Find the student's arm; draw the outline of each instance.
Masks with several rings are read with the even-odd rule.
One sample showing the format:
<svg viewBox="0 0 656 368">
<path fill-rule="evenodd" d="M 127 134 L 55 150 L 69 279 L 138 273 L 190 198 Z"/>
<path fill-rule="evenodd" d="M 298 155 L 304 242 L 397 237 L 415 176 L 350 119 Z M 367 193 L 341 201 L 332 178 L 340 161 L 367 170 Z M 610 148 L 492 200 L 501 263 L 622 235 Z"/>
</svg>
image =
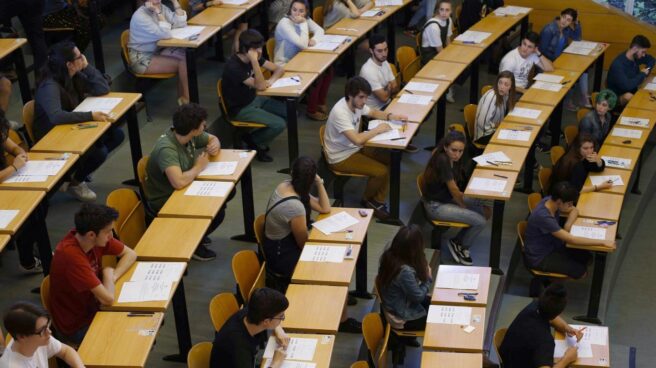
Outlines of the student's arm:
<svg viewBox="0 0 656 368">
<path fill-rule="evenodd" d="M 108 82 L 100 71 L 99 71 L 94 67 L 88 64 L 86 57 L 82 54 L 82 59 L 85 66 L 79 73 L 79 77 L 85 80 L 84 86 L 85 92 L 93 96 L 99 96 L 104 95 L 110 92 L 110 87 Z"/>
<path fill-rule="evenodd" d="M 59 87 L 55 81 L 51 79 L 42 82 L 37 89 L 35 100 L 41 107 L 48 117 L 49 122 L 55 125 L 85 122 L 94 120 L 92 112 L 72 112 L 66 111 L 62 108 Z"/>
<path fill-rule="evenodd" d="M 177 0 L 170 0 L 175 10 L 173 11 L 163 4 L 161 4 L 162 10 L 165 13 L 167 21 L 172 24 L 172 28 L 179 28 L 187 26 L 187 16 L 186 11 L 182 9 Z"/>
<path fill-rule="evenodd" d="M 215 156 L 219 154 L 220 152 L 221 147 L 220 140 L 215 135 L 207 133 L 203 134 L 207 136 L 207 143 L 204 145 L 200 145 L 200 147 L 205 148 L 206 152 L 211 156 Z M 196 146 L 199 147 L 199 145 Z"/>
<path fill-rule="evenodd" d="M 570 32 L 570 38 L 575 41 L 580 41 L 582 38 L 582 30 L 581 23 L 578 19 L 577 21 L 573 22 L 571 26 L 570 27 L 571 31 Z"/>
<path fill-rule="evenodd" d="M 358 8 L 353 1 L 354 0 L 347 0 L 346 2 L 350 12 L 352 18 L 357 18 L 363 13 L 372 8 L 374 4 L 371 1 L 369 2 L 361 8 Z"/>
<path fill-rule="evenodd" d="M 260 68 L 260 64 L 258 58 L 258 54 L 256 50 L 251 49 L 246 54 L 250 62 L 253 69 L 254 76 L 247 79 L 243 81 L 244 84 L 259 91 L 263 91 L 267 88 L 267 84 L 265 79 Z"/>
<path fill-rule="evenodd" d="M 180 189 L 190 184 L 207 165 L 209 162 L 208 154 L 206 152 L 202 152 L 196 159 L 194 166 L 189 170 L 182 172 L 180 166 L 174 165 L 166 167 L 165 173 L 169 182 L 174 189 Z"/>
<path fill-rule="evenodd" d="M 172 26 L 167 20 L 165 14 L 166 10 L 170 11 L 169 9 L 162 5 L 161 13 L 157 15 L 158 21 L 154 23 L 151 17 L 151 14 L 157 14 L 156 8 L 147 6 L 148 2 L 144 5 L 143 10 L 139 9 L 137 11 L 131 20 L 130 25 L 131 32 L 139 33 L 139 40 L 145 43 L 148 42 L 156 42 L 162 39 L 168 39 L 172 38 L 171 33 Z"/>
<path fill-rule="evenodd" d="M 103 305 L 108 306 L 113 304 L 114 300 L 115 285 L 114 280 L 114 269 L 110 267 L 105 267 L 102 271 L 102 283 L 91 289 L 91 291 L 97 300 Z"/>
<path fill-rule="evenodd" d="M 6 152 L 14 156 L 14 160 L 12 165 L 7 165 L 4 169 L 0 170 L 0 183 L 12 175 L 19 169 L 24 166 L 28 159 L 27 155 L 23 149 L 12 141 L 8 136 L 3 145 Z"/>
<path fill-rule="evenodd" d="M 549 46 L 555 34 L 549 30 L 550 26 L 554 22 L 547 24 L 542 30 L 540 34 L 539 50 L 548 58 L 551 60 L 555 60 L 555 55 L 550 51 Z"/>
<path fill-rule="evenodd" d="M 114 283 L 129 269 L 136 260 L 137 256 L 136 252 L 127 246 L 124 245 L 123 250 L 118 256 L 119 260 L 113 273 L 114 277 Z"/>
<path fill-rule="evenodd" d="M 611 247 L 616 243 L 613 241 L 603 241 L 592 239 L 579 237 L 571 235 L 567 230 L 561 229 L 561 230 L 551 233 L 553 236 L 566 243 L 581 245 L 599 246 L 599 245 Z"/>
<path fill-rule="evenodd" d="M 311 195 L 310 198 L 310 205 L 312 209 L 318 212 L 323 214 L 330 213 L 331 209 L 330 201 L 326 190 L 323 183 L 323 179 L 316 175 L 315 178 L 315 185 L 317 188 L 318 194 L 318 198 Z"/>
<path fill-rule="evenodd" d="M 75 368 L 80 368 L 85 366 L 81 359 L 78 353 L 71 347 L 67 345 L 62 343 L 60 352 L 56 356 L 60 359 L 66 362 L 70 367 Z"/>
<path fill-rule="evenodd" d="M 285 332 L 281 325 L 280 325 L 274 329 L 274 333 L 277 343 L 283 347 L 283 348 L 287 348 L 288 344 L 289 344 L 290 338 Z"/>
<path fill-rule="evenodd" d="M 383 111 L 375 109 L 370 109 L 367 113 L 366 115 L 375 119 L 384 120 L 397 120 L 404 121 L 408 119 L 408 117 L 404 115 L 400 115 L 391 113 L 387 113 Z"/>
<path fill-rule="evenodd" d="M 315 40 L 315 44 L 317 39 L 321 38 L 324 34 L 324 29 L 315 22 L 310 18 L 307 19 L 307 20 L 309 31 L 312 35 L 312 40 Z"/>
<path fill-rule="evenodd" d="M 419 303 L 423 301 L 430 290 L 430 286 L 431 282 L 426 282 L 418 283 L 415 272 L 411 271 L 404 267 L 401 270 L 399 274 L 399 281 L 404 292 L 408 300 L 412 302 Z"/>
<path fill-rule="evenodd" d="M 264 62 L 263 67 L 271 72 L 272 72 L 272 76 L 266 81 L 267 87 L 270 86 L 283 75 L 285 71 L 283 66 L 281 66 L 267 60 Z"/>
<path fill-rule="evenodd" d="M 447 187 L 454 200 L 460 207 L 465 208 L 466 208 L 466 206 L 464 202 L 464 194 L 461 192 L 456 183 L 453 179 L 446 182 Z"/>
<path fill-rule="evenodd" d="M 288 18 L 284 18 L 276 25 L 276 34 L 280 34 L 281 38 L 289 42 L 300 49 L 307 49 L 309 41 L 309 36 L 308 32 L 304 32 L 302 29 L 300 34 L 297 33 L 294 26 L 293 21 Z M 309 20 L 308 21 L 308 30 L 309 28 Z"/>
<path fill-rule="evenodd" d="M 650 70 L 650 72 L 653 68 L 656 62 L 656 60 L 652 55 L 646 54 L 645 55 L 645 56 L 637 61 L 638 66 L 639 65 L 643 64 L 647 66 Z M 647 75 L 649 74 L 648 72 Z"/>
<path fill-rule="evenodd" d="M 359 132 L 359 133 L 354 130 L 347 130 L 342 133 L 348 139 L 354 144 L 358 146 L 362 146 L 370 139 L 374 137 L 379 134 L 389 131 L 391 128 L 388 124 L 382 123 L 384 124 L 380 124 L 375 128 L 367 131 Z"/>
<path fill-rule="evenodd" d="M 554 70 L 554 68 L 552 62 L 543 54 L 539 55 L 539 60 L 538 64 L 543 71 L 546 72 L 550 72 Z"/>
<path fill-rule="evenodd" d="M 296 216 L 291 219 L 290 222 L 291 229 L 298 247 L 302 249 L 309 236 L 308 232 L 306 219 L 305 215 L 299 215 L 301 216 Z"/>
</svg>

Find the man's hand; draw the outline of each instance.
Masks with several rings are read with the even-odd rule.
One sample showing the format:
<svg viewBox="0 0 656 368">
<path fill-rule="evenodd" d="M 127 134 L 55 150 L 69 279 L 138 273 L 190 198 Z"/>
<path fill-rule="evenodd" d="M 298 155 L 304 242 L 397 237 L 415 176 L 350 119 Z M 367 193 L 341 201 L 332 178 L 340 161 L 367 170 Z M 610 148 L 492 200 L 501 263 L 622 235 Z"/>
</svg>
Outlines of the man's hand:
<svg viewBox="0 0 656 368">
<path fill-rule="evenodd" d="M 284 331 L 280 331 L 276 330 L 275 337 L 277 343 L 283 350 L 287 348 L 289 344 L 290 340 L 290 338 Z"/>
<path fill-rule="evenodd" d="M 198 167 L 200 171 L 204 170 L 207 166 L 209 162 L 209 158 L 207 152 L 203 152 L 197 157 L 195 165 L 196 166 Z"/>
<path fill-rule="evenodd" d="M 218 139 L 219 138 L 216 138 L 210 137 L 209 141 L 206 147 L 206 150 L 209 155 L 214 156 L 218 154 L 220 150 L 220 143 Z"/>
<path fill-rule="evenodd" d="M 405 115 L 390 114 L 390 119 L 392 120 L 407 121 L 408 119 L 409 118 Z"/>
<path fill-rule="evenodd" d="M 13 165 L 16 169 L 19 169 L 24 166 L 27 160 L 27 156 L 23 153 L 18 155 L 14 158 Z"/>
<path fill-rule="evenodd" d="M 95 111 L 93 112 L 92 113 L 92 119 L 95 121 L 100 121 L 105 122 L 110 121 L 110 116 L 107 114 L 103 112 L 99 111 Z"/>
<path fill-rule="evenodd" d="M 106 280 L 111 280 L 113 284 L 114 283 L 116 282 L 114 274 L 114 268 L 112 267 L 104 267 L 102 271 L 103 278 L 104 282 Z"/>
<path fill-rule="evenodd" d="M 380 134 L 391 130 L 391 128 L 389 124 L 385 123 L 382 123 L 372 130 L 374 131 L 378 134 Z"/>
<path fill-rule="evenodd" d="M 567 349 L 562 359 L 566 361 L 571 363 L 576 361 L 578 356 L 577 347 L 573 346 Z"/>
</svg>

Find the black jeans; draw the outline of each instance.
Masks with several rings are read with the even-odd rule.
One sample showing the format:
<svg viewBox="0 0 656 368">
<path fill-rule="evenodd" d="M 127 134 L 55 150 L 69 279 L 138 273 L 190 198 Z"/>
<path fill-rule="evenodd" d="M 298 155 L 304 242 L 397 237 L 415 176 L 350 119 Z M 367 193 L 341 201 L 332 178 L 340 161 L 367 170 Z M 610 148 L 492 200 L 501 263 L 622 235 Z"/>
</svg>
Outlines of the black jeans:
<svg viewBox="0 0 656 368">
<path fill-rule="evenodd" d="M 425 315 L 417 319 L 413 320 L 406 321 L 404 325 L 403 330 L 414 331 L 425 330 L 426 325 L 427 315 Z M 430 304 L 430 297 L 427 295 L 421 303 L 422 306 L 428 311 Z"/>
<path fill-rule="evenodd" d="M 106 159 L 108 153 L 117 148 L 124 139 L 124 132 L 116 125 L 112 125 L 96 143 L 83 155 L 80 158 L 76 165 L 76 169 L 73 175 L 73 179 L 78 182 L 83 182 L 92 173 L 102 165 Z"/>
</svg>

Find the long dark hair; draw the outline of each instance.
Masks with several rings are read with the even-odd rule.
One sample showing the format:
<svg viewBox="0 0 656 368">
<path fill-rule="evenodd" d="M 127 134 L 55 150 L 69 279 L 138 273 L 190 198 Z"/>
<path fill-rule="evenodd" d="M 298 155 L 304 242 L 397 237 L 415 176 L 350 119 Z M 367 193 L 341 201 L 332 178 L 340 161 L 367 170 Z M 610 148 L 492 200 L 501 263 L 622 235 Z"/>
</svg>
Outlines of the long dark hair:
<svg viewBox="0 0 656 368">
<path fill-rule="evenodd" d="M 461 142 L 466 145 L 466 139 L 463 133 L 456 131 L 451 131 L 440 141 L 434 150 L 424 172 L 424 179 L 425 187 L 429 183 L 442 182 L 445 180 L 439 176 L 439 164 L 441 155 L 446 155 L 446 148 L 455 142 Z M 458 161 L 453 163 L 452 169 L 455 182 L 459 183 L 464 180 L 465 176 L 464 166 L 461 159 Z M 426 188 L 422 188 L 425 192 Z"/>
<path fill-rule="evenodd" d="M 581 155 L 580 150 L 582 145 L 587 142 L 591 142 L 595 147 L 595 151 L 597 150 L 596 143 L 593 136 L 587 133 L 580 133 L 575 139 L 573 143 L 568 150 L 556 163 L 553 168 L 552 178 L 552 182 L 556 183 L 560 181 L 568 181 L 569 178 L 575 165 L 582 161 L 585 158 Z"/>
<path fill-rule="evenodd" d="M 516 98 L 516 87 L 515 78 L 513 73 L 509 71 L 503 71 L 498 74 L 495 84 L 493 88 L 496 98 L 495 103 L 496 107 L 501 107 L 503 104 L 503 96 L 501 96 L 499 92 L 498 87 L 499 80 L 503 78 L 507 78 L 511 80 L 511 87 L 508 93 L 508 106 L 507 111 L 511 111 L 514 107 Z"/>
<path fill-rule="evenodd" d="M 427 261 L 425 257 L 424 250 L 423 237 L 419 226 L 412 224 L 400 228 L 389 247 L 381 255 L 378 273 L 378 281 L 381 287 L 389 285 L 399 273 L 402 266 L 407 265 L 413 268 L 416 272 L 417 277 L 420 281 L 424 282 L 428 280 L 430 276 L 427 267 Z"/>
<path fill-rule="evenodd" d="M 5 152 L 4 144 L 8 138 L 9 134 L 10 125 L 8 120 L 5 115 L 5 112 L 0 108 L 0 169 L 6 168 L 7 162 Z"/>
<path fill-rule="evenodd" d="M 305 156 L 298 157 L 293 163 L 291 171 L 291 185 L 300 198 L 306 210 L 306 223 L 309 224 L 310 222 L 311 209 L 310 204 L 310 191 L 314 182 L 317 171 L 317 166 L 315 162 L 312 158 Z"/>
<path fill-rule="evenodd" d="M 82 90 L 78 87 L 74 79 L 69 74 L 67 63 L 75 61 L 76 57 L 74 50 L 77 46 L 72 42 L 68 41 L 64 41 L 54 45 L 49 49 L 47 62 L 42 68 L 38 79 L 37 86 L 46 80 L 51 78 L 58 84 L 60 91 L 60 98 L 62 103 L 62 107 L 66 110 L 72 110 L 78 105 L 82 96 L 78 91 Z"/>
</svg>

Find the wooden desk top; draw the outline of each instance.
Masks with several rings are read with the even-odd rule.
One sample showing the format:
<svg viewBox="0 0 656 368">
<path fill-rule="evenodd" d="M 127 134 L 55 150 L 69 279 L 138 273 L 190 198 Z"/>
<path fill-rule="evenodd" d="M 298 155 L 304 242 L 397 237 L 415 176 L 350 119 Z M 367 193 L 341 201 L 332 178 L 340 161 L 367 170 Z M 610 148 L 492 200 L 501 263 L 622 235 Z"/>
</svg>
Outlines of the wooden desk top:
<svg viewBox="0 0 656 368">
<path fill-rule="evenodd" d="M 609 348 L 610 344 L 607 338 L 605 345 L 590 344 L 591 346 L 593 357 L 591 358 L 580 358 L 575 362 L 568 366 L 574 368 L 587 368 L 610 367 L 610 353 Z M 555 334 L 555 340 L 564 340 L 565 338 L 564 334 L 557 332 Z M 596 326 L 594 327 L 608 329 L 608 327 L 602 326 Z"/>
<path fill-rule="evenodd" d="M 656 121 L 656 117 L 653 111 L 646 110 L 638 108 L 626 106 L 622 112 L 616 123 L 616 126 L 624 128 L 633 128 L 646 130 L 651 131 L 654 127 Z M 633 125 L 621 124 L 622 118 L 625 117 L 629 120 L 632 118 L 640 118 L 649 120 L 648 127 L 645 127 Z"/>
<path fill-rule="evenodd" d="M 520 117 L 509 114 L 505 115 L 504 121 L 508 121 L 513 122 L 527 124 L 537 125 L 541 126 L 545 124 L 545 123 L 551 115 L 556 106 L 549 105 L 543 105 L 530 103 L 522 101 L 518 101 L 515 105 L 515 107 L 522 108 L 537 110 L 541 111 L 537 119 L 531 119 L 523 117 Z"/>
<path fill-rule="evenodd" d="M 413 77 L 410 82 L 427 83 L 432 84 L 436 84 L 437 86 L 434 92 L 430 92 L 410 90 L 412 94 L 421 95 L 427 95 L 432 96 L 436 102 L 444 93 L 446 93 L 451 83 L 447 81 L 440 81 L 428 79 Z M 401 95 L 404 93 L 408 93 L 407 83 L 403 89 L 399 91 L 397 95 Z"/>
<path fill-rule="evenodd" d="M 440 80 L 452 82 L 456 80 L 460 75 L 468 66 L 468 65 L 460 63 L 437 60 L 432 60 L 425 64 L 421 69 L 414 77 L 433 80 Z"/>
<path fill-rule="evenodd" d="M 317 344 L 312 363 L 316 364 L 316 368 L 329 368 L 330 366 L 331 357 L 334 346 L 335 336 L 333 335 L 304 334 L 292 333 L 286 333 L 291 338 L 296 338 L 317 339 Z M 265 365 L 266 361 L 262 360 L 261 368 L 267 368 Z"/>
<path fill-rule="evenodd" d="M 644 146 L 649 135 L 649 132 L 639 128 L 627 127 L 622 125 L 616 124 L 612 129 L 604 141 L 603 145 L 612 145 L 619 146 L 625 148 L 629 148 L 642 149 Z M 641 138 L 631 138 L 620 136 L 616 136 L 615 134 L 617 128 L 630 130 L 639 132 Z"/>
<path fill-rule="evenodd" d="M 536 88 L 532 86 L 523 94 L 520 101 L 551 106 L 555 106 L 559 104 L 580 76 L 581 72 L 562 70 L 564 69 L 558 69 L 547 74 L 564 76 L 563 82 L 567 82 L 561 89 L 557 92 L 550 91 Z"/>
<path fill-rule="evenodd" d="M 6 234 L 0 234 L 0 251 L 1 253 L 9 242 L 11 238 L 11 236 Z"/>
<path fill-rule="evenodd" d="M 431 300 L 431 304 L 444 305 L 469 306 L 476 306 L 485 307 L 487 303 L 489 288 L 491 273 L 491 268 L 487 267 L 471 267 L 440 265 L 438 269 L 437 277 L 439 278 L 440 274 L 460 273 L 471 274 L 479 274 L 479 280 L 478 288 L 475 290 L 449 289 L 434 287 Z M 475 301 L 467 301 L 457 294 L 460 292 L 474 292 L 478 293 Z"/>
<path fill-rule="evenodd" d="M 300 77 L 301 81 L 301 84 L 297 86 L 292 86 L 277 88 L 267 88 L 266 90 L 257 92 L 257 95 L 264 96 L 296 97 L 300 97 L 311 85 L 320 75 L 316 73 L 305 73 L 285 71 L 283 78 L 293 77 Z"/>
<path fill-rule="evenodd" d="M 458 352 L 475 353 L 480 353 L 483 349 L 483 343 L 485 328 L 485 308 L 481 307 L 471 307 L 471 318 L 470 325 L 476 328 L 470 333 L 466 333 L 461 325 L 455 324 L 443 324 L 427 323 L 423 343 L 423 349 L 428 350 L 445 350 Z M 460 307 L 464 309 L 469 307 Z"/>
<path fill-rule="evenodd" d="M 244 4 L 236 5 L 230 4 L 226 4 L 224 3 L 218 6 L 220 8 L 235 8 L 247 10 L 251 9 L 261 4 L 263 0 L 249 0 Z"/>
<path fill-rule="evenodd" d="M 337 54 L 322 53 L 302 51 L 292 58 L 285 66 L 285 71 L 294 72 L 300 72 L 321 74 L 334 63 L 338 56 Z"/>
<path fill-rule="evenodd" d="M 582 217 L 578 217 L 575 221 L 573 225 L 607 229 L 606 230 L 605 239 L 607 241 L 611 240 L 615 240 L 617 232 L 617 223 L 607 226 L 603 226 L 596 224 L 600 219 L 586 218 Z M 582 249 L 590 251 L 595 251 L 608 253 L 616 251 L 616 245 L 612 247 L 609 247 L 601 245 L 589 246 L 591 245 L 581 245 L 570 243 L 565 245 L 569 248 Z"/>
<path fill-rule="evenodd" d="M 351 36 L 355 38 L 359 38 L 363 36 L 368 32 L 374 28 L 378 23 L 375 19 L 361 18 L 357 18 L 355 19 L 347 17 L 343 18 L 325 31 L 326 34 L 331 34 L 340 35 Z"/>
<path fill-rule="evenodd" d="M 227 194 L 225 197 L 203 196 L 189 196 L 184 194 L 189 186 L 177 190 L 170 196 L 158 214 L 159 217 L 172 217 L 195 218 L 202 218 L 213 219 L 222 207 L 227 199 Z M 231 188 L 234 188 L 234 183 L 231 183 Z"/>
<path fill-rule="evenodd" d="M 138 256 L 138 260 L 145 261 L 189 262 L 194 252 L 212 221 L 208 219 L 170 218 L 158 217 L 153 220 L 135 247 L 135 250 Z"/>
<path fill-rule="evenodd" d="M 626 149 L 623 147 L 608 144 L 604 144 L 599 151 L 599 156 L 604 156 L 622 158 L 631 160 L 629 167 L 625 167 L 624 170 L 634 171 L 633 170 L 639 157 L 640 151 L 639 149 Z"/>
<path fill-rule="evenodd" d="M 405 149 L 412 139 L 418 130 L 419 124 L 413 123 L 407 123 L 404 131 L 399 134 L 407 139 L 398 140 L 394 141 L 389 140 L 373 142 L 366 142 L 364 146 L 371 147 L 375 147 L 389 149 Z"/>
<path fill-rule="evenodd" d="M 608 189 L 602 190 L 599 192 L 606 193 L 612 193 L 622 195 L 626 193 L 629 186 L 629 181 L 631 177 L 631 172 L 627 170 L 614 168 L 606 167 L 603 172 L 595 173 L 589 173 L 584 185 L 587 186 L 592 186 L 591 176 L 595 176 L 618 175 L 622 178 L 623 185 L 614 185 Z"/>
<path fill-rule="evenodd" d="M 652 92 L 643 89 L 639 89 L 634 95 L 629 102 L 625 108 L 631 107 L 632 108 L 647 110 L 652 111 L 656 111 L 656 93 Z"/>
<path fill-rule="evenodd" d="M 540 130 L 540 128 L 534 125 L 529 125 L 502 121 L 500 125 L 497 128 L 493 136 L 490 140 L 490 143 L 504 145 L 510 145 L 514 146 L 530 148 L 537 136 Z M 501 139 L 500 140 L 499 135 L 502 129 L 521 131 L 529 131 L 530 133 L 529 139 L 526 141 L 517 140 Z"/>
<path fill-rule="evenodd" d="M 435 352 L 423 351 L 421 357 L 421 368 L 450 368 L 454 367 L 465 368 L 478 368 L 482 367 L 483 361 L 483 355 L 479 353 L 463 353 L 441 352 Z"/>
<path fill-rule="evenodd" d="M 469 65 L 480 56 L 485 49 L 480 47 L 473 47 L 472 45 L 450 44 L 436 55 L 433 60 L 461 63 Z"/>
<path fill-rule="evenodd" d="M 474 31 L 491 33 L 490 36 L 480 43 L 476 44 L 468 44 L 466 45 L 485 49 L 498 39 L 512 27 L 520 21 L 524 17 L 528 14 L 524 14 L 515 16 L 503 16 L 503 17 L 492 15 L 487 16 L 472 26 L 470 30 Z M 454 40 L 453 44 L 464 45 L 461 41 Z"/>
<path fill-rule="evenodd" d="M 606 43 L 598 43 L 600 44 L 599 48 L 595 50 L 589 55 L 579 55 L 575 54 L 563 53 L 553 62 L 554 68 L 558 69 L 562 69 L 583 72 L 589 68 L 597 59 L 601 54 L 605 52 L 610 45 Z"/>
<path fill-rule="evenodd" d="M 431 102 L 427 105 L 400 103 L 399 100 L 401 94 L 401 91 L 390 103 L 385 109 L 385 113 L 390 113 L 403 115 L 407 116 L 409 122 L 419 123 L 420 124 L 423 122 L 433 109 L 439 97 L 435 99 L 431 99 Z"/>
<path fill-rule="evenodd" d="M 122 99 L 116 107 L 112 110 L 110 114 L 112 117 L 114 122 L 124 115 L 127 111 L 141 99 L 142 95 L 141 93 L 111 92 L 107 94 L 102 96 L 96 96 L 94 97 L 120 98 Z"/>
<path fill-rule="evenodd" d="M 70 154 L 61 170 L 56 175 L 48 176 L 46 181 L 40 182 L 6 183 L 7 182 L 0 183 L 0 190 L 8 189 L 17 190 L 42 190 L 47 192 L 51 190 L 68 171 L 79 158 L 79 155 L 75 154 Z M 58 153 L 27 152 L 28 159 L 32 161 L 38 160 L 57 159 L 61 158 L 62 155 Z"/>
<path fill-rule="evenodd" d="M 511 165 L 503 165 L 493 166 L 495 165 L 483 166 L 477 165 L 478 168 L 487 169 L 520 172 L 523 166 L 525 158 L 528 155 L 529 147 L 521 147 L 490 143 L 486 147 L 483 154 L 487 154 L 495 152 L 503 152 L 511 159 L 512 163 Z"/>
<path fill-rule="evenodd" d="M 353 230 L 351 233 L 351 239 L 347 239 L 348 234 L 342 233 L 335 233 L 327 235 L 314 228 L 311 230 L 307 241 L 322 243 L 355 243 L 359 244 L 363 243 L 367 233 L 368 227 L 372 219 L 373 213 L 373 209 L 364 209 L 367 213 L 366 217 L 361 217 L 358 212 L 360 208 L 354 208 L 332 207 L 330 214 L 321 214 L 317 217 L 317 221 L 335 214 L 345 211 L 360 221 L 358 223 L 346 229 L 349 230 Z"/>
<path fill-rule="evenodd" d="M 0 210 L 19 210 L 15 217 L 9 223 L 6 228 L 0 228 L 0 234 L 5 234 L 14 235 L 36 207 L 46 195 L 45 191 L 7 190 L 0 190 Z"/>
<path fill-rule="evenodd" d="M 212 38 L 222 27 L 209 25 L 204 25 L 205 28 L 202 30 L 197 39 L 193 40 L 181 39 L 176 39 L 174 38 L 161 40 L 157 42 L 157 46 L 162 47 L 171 47 L 196 48 L 200 47 L 204 43 Z M 240 11 L 244 11 L 242 8 Z"/>
<path fill-rule="evenodd" d="M 289 307 L 284 314 L 286 318 L 282 323 L 283 328 L 287 331 L 317 333 L 336 334 L 339 326 L 342 310 L 345 306 L 347 294 L 347 287 L 343 286 L 309 285 L 290 284 L 285 295 L 289 301 Z"/>
<path fill-rule="evenodd" d="M 4 38 L 0 40 L 0 59 L 4 58 L 10 54 L 15 50 L 21 47 L 27 43 L 27 39 L 23 38 Z"/>
<path fill-rule="evenodd" d="M 151 316 L 142 316 L 128 317 L 128 312 L 97 312 L 78 351 L 81 358 L 86 367 L 144 367 L 160 327 L 163 320 L 163 313 L 155 313 Z"/>
<path fill-rule="evenodd" d="M 79 129 L 77 124 L 70 124 L 58 125 L 54 127 L 40 140 L 32 147 L 31 151 L 36 152 L 57 152 L 62 153 L 66 152 L 80 154 L 85 153 L 110 127 L 112 123 L 108 122 L 88 122 L 83 125 L 97 125 L 93 128 Z"/>
<path fill-rule="evenodd" d="M 326 262 L 311 262 L 299 260 L 297 263 L 292 276 L 292 282 L 300 284 L 329 285 L 340 286 L 349 286 L 360 250 L 360 244 L 317 243 L 311 242 L 307 242 L 304 246 L 313 245 L 322 245 L 352 247 L 352 258 L 344 259 L 342 263 Z"/>
<path fill-rule="evenodd" d="M 576 206 L 579 212 L 579 216 L 583 217 L 604 219 L 605 220 L 618 221 L 622 207 L 624 196 L 615 194 L 596 192 L 591 192 L 589 193 L 582 193 L 579 198 L 578 202 Z"/>
<path fill-rule="evenodd" d="M 243 8 L 221 6 L 217 7 L 212 6 L 212 7 L 207 8 L 200 13 L 188 20 L 188 24 L 193 25 L 197 25 L 218 26 L 216 27 L 224 28 L 236 20 L 246 12 Z"/>
<path fill-rule="evenodd" d="M 469 197 L 485 199 L 500 200 L 506 201 L 510 199 L 516 181 L 518 176 L 518 172 L 493 170 L 487 169 L 476 168 L 471 177 L 464 194 Z M 499 180 L 505 180 L 506 184 L 503 192 L 497 192 L 485 190 L 473 189 L 470 188 L 472 182 L 475 177 L 481 178 Z M 507 178 L 496 177 L 495 175 L 506 176 Z"/>
<path fill-rule="evenodd" d="M 249 166 L 256 154 L 256 151 L 252 150 L 248 151 L 228 149 L 221 149 L 219 154 L 216 156 L 210 156 L 210 162 L 237 161 L 237 166 L 234 173 L 230 175 L 210 176 L 198 176 L 195 180 L 225 181 L 238 182 L 241 178 L 243 174 Z M 246 157 L 239 157 L 245 153 Z"/>
</svg>

